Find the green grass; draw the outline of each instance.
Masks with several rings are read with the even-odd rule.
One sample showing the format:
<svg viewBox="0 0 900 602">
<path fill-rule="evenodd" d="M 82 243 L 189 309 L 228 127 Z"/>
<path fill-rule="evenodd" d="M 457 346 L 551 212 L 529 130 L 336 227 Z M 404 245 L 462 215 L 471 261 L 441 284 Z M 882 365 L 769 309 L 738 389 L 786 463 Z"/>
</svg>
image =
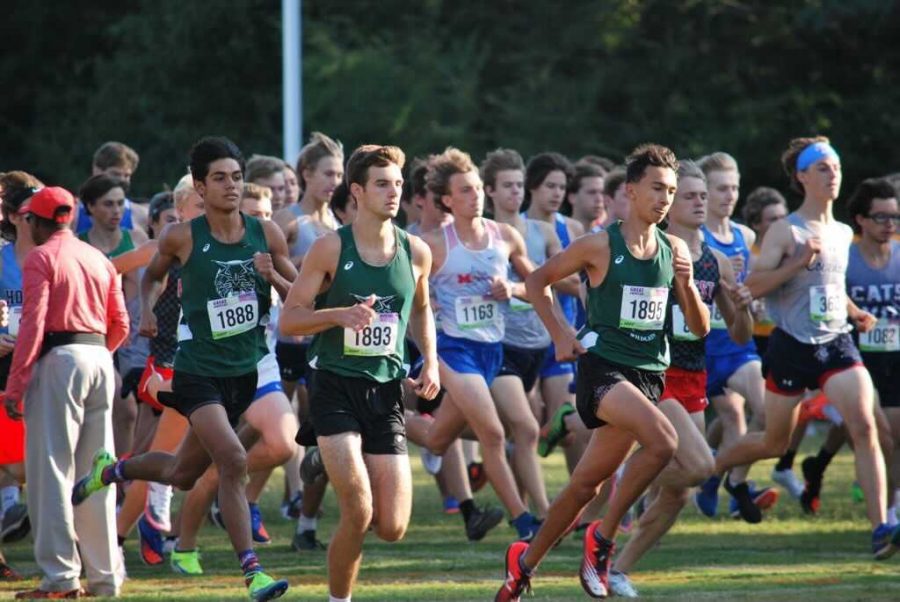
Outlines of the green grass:
<svg viewBox="0 0 900 602">
<path fill-rule="evenodd" d="M 785 495 L 760 525 L 752 526 L 723 517 L 708 521 L 689 506 L 671 533 L 642 562 L 632 576 L 642 595 L 649 599 L 684 600 L 798 600 L 835 601 L 900 599 L 900 565 L 897 558 L 882 564 L 870 561 L 870 531 L 863 504 L 851 502 L 850 489 L 853 478 L 852 456 L 846 451 L 835 458 L 827 475 L 821 514 L 813 518 L 802 515 L 798 504 Z M 476 545 L 465 541 L 461 517 L 440 514 L 440 500 L 432 481 L 414 458 L 415 503 L 410 531 L 402 543 L 386 544 L 370 536 L 365 543 L 363 565 L 353 599 L 361 601 L 491 600 L 501 581 L 504 550 L 515 534 L 509 526 L 500 526 Z M 137 554 L 136 536 L 125 545 L 129 576 L 123 595 L 130 600 L 245 600 L 246 594 L 224 532 L 207 526 L 200 537 L 205 576 L 198 578 L 176 576 L 167 569 L 151 569 L 142 565 Z M 288 547 L 294 526 L 282 520 L 277 509 L 280 500 L 281 478 L 273 478 L 262 505 L 273 544 L 259 549 L 262 563 L 273 576 L 288 578 L 292 586 L 285 599 L 319 601 L 327 599 L 325 552 L 297 554 Z M 581 543 L 570 538 L 550 553 L 533 582 L 536 600 L 584 600 L 577 576 Z M 37 569 L 27 542 L 6 548 L 7 559 L 18 568 L 36 578 Z M 550 494 L 557 492 L 567 479 L 561 454 L 557 453 L 543 463 Z M 333 493 L 329 493 L 318 532 L 324 539 L 332 532 L 337 513 Z M 751 477 L 767 485 L 772 461 L 754 467 Z M 23 584 L 0 584 L 0 597 L 9 596 Z M 479 500 L 497 503 L 492 494 L 481 492 Z M 804 445 L 807 452 L 818 446 L 816 439 Z M 726 508 L 723 494 L 720 511 Z"/>
</svg>

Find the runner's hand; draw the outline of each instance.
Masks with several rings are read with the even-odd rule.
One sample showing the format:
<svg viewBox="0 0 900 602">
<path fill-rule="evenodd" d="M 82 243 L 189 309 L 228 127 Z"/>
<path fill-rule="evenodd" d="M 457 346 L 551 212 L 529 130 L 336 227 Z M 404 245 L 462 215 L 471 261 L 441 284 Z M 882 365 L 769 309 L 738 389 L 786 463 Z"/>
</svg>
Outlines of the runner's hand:
<svg viewBox="0 0 900 602">
<path fill-rule="evenodd" d="M 509 281 L 501 277 L 494 277 L 491 284 L 490 295 L 491 293 L 492 298 L 498 301 L 506 301 L 510 299 L 512 295 L 512 286 Z"/>
<path fill-rule="evenodd" d="M 693 264 L 692 259 L 689 254 L 685 256 L 680 245 L 673 245 L 673 266 L 675 278 L 683 284 L 687 286 L 692 282 L 693 276 Z"/>
<path fill-rule="evenodd" d="M 740 284 L 732 285 L 724 280 L 720 280 L 719 284 L 726 292 L 731 300 L 737 311 L 741 311 L 747 308 L 752 303 L 753 299 L 749 289 L 745 286 Z"/>
<path fill-rule="evenodd" d="M 371 324 L 375 319 L 377 314 L 372 308 L 376 299 L 375 295 L 370 295 L 365 301 L 344 309 L 343 311 L 338 314 L 337 321 L 339 325 L 345 328 L 349 328 L 357 332 L 362 330 Z"/>
<path fill-rule="evenodd" d="M 568 331 L 558 340 L 554 339 L 555 355 L 557 362 L 563 362 L 572 361 L 582 354 L 586 353 L 585 349 L 577 338 L 576 334 L 572 331 Z"/>
<path fill-rule="evenodd" d="M 256 252 L 253 256 L 254 267 L 258 274 L 271 284 L 273 283 L 275 271 L 271 254 L 269 253 Z"/>
<path fill-rule="evenodd" d="M 10 354 L 15 348 L 16 338 L 10 335 L 6 334 L 0 334 L 0 357 L 4 357 Z"/>
<path fill-rule="evenodd" d="M 4 300 L 0 300 L 0 327 L 7 328 L 9 325 L 9 308 L 7 302 Z"/>
<path fill-rule="evenodd" d="M 817 256 L 821 250 L 821 239 L 814 237 L 810 237 L 803 245 L 799 245 L 795 254 L 796 259 L 801 266 L 805 267 L 811 267 L 815 261 Z"/>
<path fill-rule="evenodd" d="M 6 411 L 9 418 L 16 421 L 20 421 L 23 417 L 22 408 L 22 404 L 20 400 L 7 397 L 4 401 Z"/>
<path fill-rule="evenodd" d="M 437 395 L 440 389 L 439 376 L 439 371 L 437 365 L 431 365 L 426 361 L 418 378 L 414 379 L 408 378 L 407 382 L 413 389 L 417 396 L 429 401 L 434 399 Z"/>
<path fill-rule="evenodd" d="M 876 325 L 878 320 L 874 315 L 861 309 L 857 314 L 851 317 L 851 319 L 860 333 L 870 332 Z"/>
<path fill-rule="evenodd" d="M 158 329 L 156 316 L 153 311 L 143 311 L 141 315 L 139 327 L 139 334 L 144 337 L 149 338 L 155 338 L 158 333 Z"/>
</svg>

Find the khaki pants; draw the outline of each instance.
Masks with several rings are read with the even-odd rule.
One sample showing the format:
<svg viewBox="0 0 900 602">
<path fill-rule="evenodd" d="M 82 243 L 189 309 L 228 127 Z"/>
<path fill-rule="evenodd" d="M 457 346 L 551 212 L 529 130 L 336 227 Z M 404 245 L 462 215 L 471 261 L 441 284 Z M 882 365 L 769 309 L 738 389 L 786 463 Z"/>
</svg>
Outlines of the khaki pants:
<svg viewBox="0 0 900 602">
<path fill-rule="evenodd" d="M 121 582 L 116 570 L 120 561 L 116 541 L 114 489 L 109 487 L 95 494 L 77 508 L 72 507 L 71 495 L 75 480 L 89 472 L 94 452 L 100 448 L 113 450 L 112 412 L 115 378 L 111 354 L 104 347 L 78 344 L 55 347 L 36 363 L 24 403 L 27 432 L 26 451 L 26 471 L 29 513 L 33 530 L 35 558 L 43 573 L 41 589 L 52 591 L 67 591 L 79 588 L 82 562 L 86 571 L 88 592 L 98 595 L 113 596 L 119 593 Z"/>
</svg>

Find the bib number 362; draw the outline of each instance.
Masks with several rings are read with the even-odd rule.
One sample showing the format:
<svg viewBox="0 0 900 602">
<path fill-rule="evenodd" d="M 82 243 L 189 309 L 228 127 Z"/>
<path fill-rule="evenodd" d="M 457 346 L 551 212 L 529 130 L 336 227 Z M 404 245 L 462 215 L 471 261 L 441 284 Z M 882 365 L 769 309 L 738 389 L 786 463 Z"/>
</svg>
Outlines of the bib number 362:
<svg viewBox="0 0 900 602">
<path fill-rule="evenodd" d="M 810 316 L 813 321 L 822 322 L 828 322 L 836 320 L 845 320 L 847 316 L 847 303 L 843 288 L 834 284 L 829 284 L 820 286 L 813 286 L 809 288 L 810 302 Z"/>
<path fill-rule="evenodd" d="M 629 286 L 625 285 L 623 289 L 619 327 L 640 330 L 661 330 L 664 324 L 665 312 L 669 291 L 666 287 L 651 287 Z"/>
<path fill-rule="evenodd" d="M 348 328 L 344 328 L 344 355 L 353 356 L 385 356 L 395 353 L 399 328 L 399 317 L 397 313 L 380 313 L 370 325 L 358 331 Z"/>
<path fill-rule="evenodd" d="M 212 336 L 214 340 L 231 337 L 253 329 L 257 326 L 259 320 L 257 295 L 251 291 L 209 301 L 207 307 Z"/>
</svg>

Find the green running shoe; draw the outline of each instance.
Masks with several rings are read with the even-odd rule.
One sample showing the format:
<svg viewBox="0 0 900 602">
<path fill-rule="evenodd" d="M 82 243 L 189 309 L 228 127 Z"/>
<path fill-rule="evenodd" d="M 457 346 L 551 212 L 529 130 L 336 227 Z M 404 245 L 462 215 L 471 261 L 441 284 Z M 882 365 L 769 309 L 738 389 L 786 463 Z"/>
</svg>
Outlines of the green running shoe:
<svg viewBox="0 0 900 602">
<path fill-rule="evenodd" d="M 250 599 L 256 602 L 261 602 L 275 599 L 281 597 L 288 589 L 289 585 L 286 580 L 276 580 L 261 571 L 257 571 L 246 577 L 247 586 Z"/>
<path fill-rule="evenodd" d="M 565 418 L 576 411 L 575 407 L 569 402 L 564 402 L 551 418 L 541 429 L 537 450 L 540 457 L 547 457 L 568 433 L 565 422 Z"/>
<path fill-rule="evenodd" d="M 200 555 L 198 549 L 182 551 L 176 549 L 171 552 L 170 559 L 170 565 L 174 572 L 186 575 L 190 575 L 194 576 L 203 574 L 203 570 L 200 564 Z"/>
<path fill-rule="evenodd" d="M 71 500 L 74 506 L 80 505 L 91 495 L 107 486 L 102 480 L 102 472 L 108 467 L 114 465 L 117 461 L 115 457 L 104 449 L 100 449 L 95 452 L 93 457 L 91 469 L 88 474 L 77 482 L 73 488 Z"/>
</svg>

